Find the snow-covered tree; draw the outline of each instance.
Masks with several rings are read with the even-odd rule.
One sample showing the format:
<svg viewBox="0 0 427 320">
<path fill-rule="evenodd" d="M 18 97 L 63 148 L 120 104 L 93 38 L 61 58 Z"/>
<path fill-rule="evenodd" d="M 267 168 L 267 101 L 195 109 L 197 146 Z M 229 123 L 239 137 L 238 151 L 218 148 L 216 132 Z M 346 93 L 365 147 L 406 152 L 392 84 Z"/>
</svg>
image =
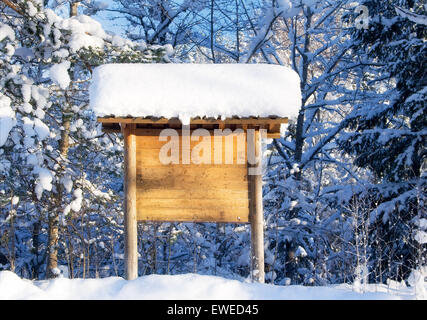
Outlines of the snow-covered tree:
<svg viewBox="0 0 427 320">
<path fill-rule="evenodd" d="M 361 56 L 367 56 L 378 63 L 378 67 L 368 70 L 362 90 L 371 92 L 371 99 L 355 103 L 353 112 L 344 121 L 350 131 L 341 137 L 340 144 L 346 151 L 355 155 L 355 164 L 373 172 L 374 176 L 370 185 L 366 185 L 372 204 L 370 215 L 373 255 L 376 280 L 385 281 L 387 277 L 406 280 L 411 270 L 426 263 L 426 237 L 425 226 L 426 212 L 425 207 L 427 182 L 425 170 L 426 154 L 426 114 L 427 78 L 425 67 L 427 61 L 426 26 L 421 18 L 426 15 L 426 8 L 423 1 L 363 1 L 362 4 L 369 10 L 369 28 L 354 29 L 352 40 L 359 49 L 357 53 Z"/>
<path fill-rule="evenodd" d="M 126 32 L 129 38 L 136 40 L 142 40 L 150 44 L 159 44 L 161 45 L 170 44 L 174 46 L 188 42 L 190 30 L 200 22 L 200 18 L 198 17 L 198 13 L 205 5 L 205 1 L 195 1 L 187 0 L 181 1 L 157 0 L 118 0 L 112 8 L 108 10 L 119 14 L 117 18 L 121 19 L 124 17 L 128 23 L 126 28 Z"/>
<path fill-rule="evenodd" d="M 14 251 L 22 250 L 20 264 L 15 264 L 22 274 L 37 277 L 43 274 L 42 266 L 46 265 L 46 277 L 52 277 L 58 274 L 58 264 L 66 264 L 71 272 L 78 266 L 77 274 L 93 273 L 91 259 L 99 259 L 121 249 L 115 240 L 111 251 L 109 243 L 99 249 L 99 238 L 116 239 L 120 234 L 121 205 L 117 193 L 117 179 L 121 172 L 120 140 L 115 136 L 103 134 L 88 107 L 87 85 L 93 67 L 106 62 L 155 62 L 168 61 L 164 47 L 151 48 L 142 42 L 133 42 L 106 33 L 98 22 L 85 15 L 62 18 L 39 2 L 27 0 L 16 3 L 2 2 L 5 7 L 0 19 L 2 61 L 0 66 L 1 78 L 1 171 L 0 179 L 4 200 L 20 197 L 19 206 L 13 204 L 2 207 L 7 217 L 1 225 L 5 228 L 6 239 L 18 240 L 13 247 L 13 241 L 6 241 L 6 247 Z M 93 251 L 109 251 L 102 254 L 93 255 Z M 104 228 L 104 233 L 93 232 Z M 4 223 L 14 221 L 9 227 Z"/>
<path fill-rule="evenodd" d="M 337 1 L 330 3 L 319 1 L 276 1 L 265 7 L 262 16 L 244 56 L 248 61 L 288 64 L 299 74 L 301 80 L 302 104 L 298 117 L 292 120 L 283 138 L 276 140 L 270 147 L 272 152 L 269 158 L 265 199 L 267 225 L 270 242 L 268 246 L 276 266 L 271 276 L 279 283 L 292 283 L 320 284 L 330 281 L 347 281 L 346 273 L 352 274 L 351 267 L 342 272 L 339 265 L 352 255 L 348 252 L 340 252 L 345 244 L 351 241 L 351 229 L 350 216 L 341 206 L 352 197 L 350 191 L 359 180 L 349 157 L 341 155 L 336 141 L 343 129 L 342 120 L 350 112 L 355 99 L 362 99 L 355 94 L 359 89 L 363 67 L 371 62 L 354 57 L 354 45 L 349 36 L 343 16 L 355 8 L 346 1 Z M 334 255 L 334 259 L 326 258 Z"/>
</svg>

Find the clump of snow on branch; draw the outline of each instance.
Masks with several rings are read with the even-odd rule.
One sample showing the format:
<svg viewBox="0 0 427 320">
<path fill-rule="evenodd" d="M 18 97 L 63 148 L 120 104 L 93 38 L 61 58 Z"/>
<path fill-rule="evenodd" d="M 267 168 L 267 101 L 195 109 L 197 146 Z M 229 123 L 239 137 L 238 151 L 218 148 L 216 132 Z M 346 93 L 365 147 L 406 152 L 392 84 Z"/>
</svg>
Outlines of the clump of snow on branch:
<svg viewBox="0 0 427 320">
<path fill-rule="evenodd" d="M 35 188 L 35 192 L 38 199 L 41 199 L 43 191 L 45 190 L 47 191 L 51 191 L 52 189 L 52 184 L 53 176 L 51 171 L 47 169 L 39 167 L 35 167 L 34 171 L 38 176 L 38 177 Z"/>
<path fill-rule="evenodd" d="M 49 71 L 50 71 L 50 77 L 55 83 L 59 85 L 61 89 L 66 89 L 69 85 L 71 80 L 68 73 L 68 69 L 70 68 L 71 63 L 68 61 L 64 61 L 60 63 L 52 66 Z"/>
<path fill-rule="evenodd" d="M 10 106 L 11 101 L 10 98 L 0 93 L 0 147 L 4 145 L 6 141 L 10 131 L 16 123 L 15 118 L 15 113 Z"/>
<path fill-rule="evenodd" d="M 73 195 L 75 199 L 71 202 L 70 206 L 73 211 L 76 212 L 80 211 L 83 199 L 82 196 L 82 190 L 80 189 L 76 189 L 73 193 Z"/>
<path fill-rule="evenodd" d="M 15 39 L 15 34 L 12 28 L 9 26 L 2 23 L 0 23 L 0 41 L 4 40 L 7 36 L 10 40 L 14 41 Z"/>
</svg>

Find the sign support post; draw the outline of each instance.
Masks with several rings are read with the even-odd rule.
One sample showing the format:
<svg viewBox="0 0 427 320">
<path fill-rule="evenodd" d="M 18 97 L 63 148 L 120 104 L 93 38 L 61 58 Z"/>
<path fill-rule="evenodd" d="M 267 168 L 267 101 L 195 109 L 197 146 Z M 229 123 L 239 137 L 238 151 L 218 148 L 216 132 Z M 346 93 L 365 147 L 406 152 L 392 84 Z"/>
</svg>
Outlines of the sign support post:
<svg viewBox="0 0 427 320">
<path fill-rule="evenodd" d="M 251 141 L 254 148 L 254 153 L 256 161 L 256 164 L 252 164 L 248 163 L 248 177 L 249 181 L 250 209 L 251 241 L 252 279 L 256 282 L 265 283 L 264 258 L 264 228 L 262 182 L 262 144 L 262 139 L 260 131 L 256 130 Z M 248 140 L 250 137 L 248 134 Z M 250 146 L 248 143 L 248 149 Z"/>
<path fill-rule="evenodd" d="M 124 215 L 125 213 L 125 231 L 124 235 L 125 239 L 125 278 L 128 280 L 132 280 L 138 278 L 138 263 L 137 240 L 137 223 L 136 200 L 136 140 L 135 136 L 136 126 L 135 124 L 123 124 L 122 129 L 124 138 L 125 152 L 124 162 L 125 180 L 124 188 L 125 192 Z"/>
</svg>

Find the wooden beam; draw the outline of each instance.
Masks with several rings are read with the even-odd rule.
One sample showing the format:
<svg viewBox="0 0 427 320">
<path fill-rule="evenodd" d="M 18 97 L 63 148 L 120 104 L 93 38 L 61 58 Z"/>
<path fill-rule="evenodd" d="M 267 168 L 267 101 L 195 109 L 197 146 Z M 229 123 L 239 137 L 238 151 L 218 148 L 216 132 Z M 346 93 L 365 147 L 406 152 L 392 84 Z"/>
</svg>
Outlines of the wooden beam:
<svg viewBox="0 0 427 320">
<path fill-rule="evenodd" d="M 181 129 L 180 125 L 172 124 L 152 124 L 154 126 L 157 126 L 157 128 L 148 128 L 151 124 L 147 124 L 143 125 L 143 128 L 137 128 L 137 135 L 145 135 L 158 136 L 163 129 L 170 128 L 176 129 L 179 133 Z M 280 130 L 280 123 L 276 124 L 269 124 L 262 127 L 272 128 L 274 129 L 267 129 L 267 138 L 271 138 L 275 139 L 281 137 Z M 118 133 L 121 131 L 120 126 L 116 123 L 110 123 L 102 123 L 102 131 L 108 133 Z M 228 123 L 218 122 L 218 128 L 223 130 L 233 124 Z M 206 129 L 210 131 L 213 131 L 211 127 L 214 124 L 205 124 L 207 125 L 200 124 L 201 127 Z M 246 130 L 248 126 L 247 124 L 241 124 L 242 129 Z M 281 123 L 286 123 L 285 121 Z"/>
<path fill-rule="evenodd" d="M 137 134 L 149 136 L 158 136 L 161 130 L 157 129 L 137 129 Z M 114 126 L 110 126 L 103 124 L 102 131 L 106 133 L 120 133 L 121 129 L 118 127 Z M 274 139 L 276 139 L 281 138 L 281 134 L 282 133 L 273 131 L 274 132 L 268 131 L 267 136 L 267 138 Z M 224 124 L 219 124 L 219 129 L 223 130 L 225 128 Z M 180 132 L 180 128 L 174 128 L 179 132 Z M 166 127 L 164 128 L 168 128 L 170 127 Z"/>
<path fill-rule="evenodd" d="M 219 119 L 211 118 L 192 118 L 190 122 L 192 124 L 230 124 L 249 125 L 263 125 L 287 123 L 289 118 L 283 117 L 246 117 L 244 118 L 227 118 L 223 120 Z M 121 123 L 144 124 L 176 124 L 174 123 L 182 124 L 178 118 L 157 118 L 149 117 L 143 118 L 141 117 L 137 118 L 127 117 L 129 118 L 113 117 L 101 117 L 96 120 L 101 123 Z"/>
<path fill-rule="evenodd" d="M 277 133 L 267 133 L 267 138 L 272 139 L 277 139 L 281 138 L 281 133 L 279 132 Z"/>
<path fill-rule="evenodd" d="M 253 147 L 255 148 L 255 154 L 258 160 L 256 165 L 248 163 L 248 177 L 249 185 L 250 207 L 251 239 L 252 280 L 256 282 L 264 283 L 265 279 L 264 262 L 264 224 L 263 207 L 262 184 L 262 150 L 260 132 L 257 130 L 253 136 L 251 147 L 248 140 L 248 148 Z"/>
<path fill-rule="evenodd" d="M 123 124 L 122 129 L 124 138 L 125 150 L 125 159 L 124 163 L 125 169 L 125 179 L 124 183 L 125 187 L 125 208 L 124 212 L 125 216 L 125 278 L 128 280 L 132 280 L 138 278 L 138 263 L 137 240 L 137 226 L 136 181 L 136 141 L 135 134 L 136 124 Z"/>
</svg>

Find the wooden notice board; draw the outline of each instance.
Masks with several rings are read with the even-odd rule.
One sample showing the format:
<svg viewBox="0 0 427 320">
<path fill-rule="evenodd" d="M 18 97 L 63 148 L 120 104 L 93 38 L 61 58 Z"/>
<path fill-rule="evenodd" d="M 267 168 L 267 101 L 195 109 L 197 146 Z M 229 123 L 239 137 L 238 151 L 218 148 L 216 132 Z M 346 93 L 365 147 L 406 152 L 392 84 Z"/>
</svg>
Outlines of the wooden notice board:
<svg viewBox="0 0 427 320">
<path fill-rule="evenodd" d="M 155 118 L 151 117 L 137 118 L 132 117 L 122 118 L 98 118 L 104 132 L 122 132 L 124 137 L 125 154 L 124 161 L 124 176 L 125 196 L 124 202 L 125 230 L 125 277 L 129 280 L 134 279 L 138 276 L 137 223 L 143 221 L 187 222 L 216 222 L 251 223 L 252 276 L 255 281 L 264 282 L 264 250 L 261 161 L 251 161 L 255 158 L 249 154 L 261 155 L 261 130 L 267 131 L 267 138 L 280 138 L 280 125 L 288 122 L 286 118 L 271 117 L 264 118 L 255 117 L 218 119 L 212 118 L 192 118 L 186 133 L 178 118 Z M 160 139 L 161 131 L 166 129 L 178 132 L 172 145 L 178 144 L 179 154 L 175 152 L 172 163 L 165 164 L 160 158 L 160 154 L 169 139 Z M 200 128 L 211 134 L 193 139 L 193 133 Z M 231 132 L 220 137 L 214 133 L 218 129 Z M 210 147 L 199 147 L 203 140 Z M 232 136 L 232 143 L 225 141 Z"/>
<path fill-rule="evenodd" d="M 138 221 L 228 222 L 249 223 L 249 195 L 248 176 L 246 160 L 246 133 L 232 134 L 233 143 L 226 143 L 227 137 L 210 135 L 210 163 L 194 164 L 192 160 L 199 155 L 203 157 L 203 150 L 198 151 L 194 148 L 202 141 L 195 141 L 179 133 L 179 163 L 164 165 L 159 158 L 160 150 L 168 141 L 159 141 L 159 130 L 147 130 L 137 129 L 135 133 L 136 147 L 136 204 Z M 191 156 L 190 163 L 185 164 L 184 158 Z"/>
</svg>

